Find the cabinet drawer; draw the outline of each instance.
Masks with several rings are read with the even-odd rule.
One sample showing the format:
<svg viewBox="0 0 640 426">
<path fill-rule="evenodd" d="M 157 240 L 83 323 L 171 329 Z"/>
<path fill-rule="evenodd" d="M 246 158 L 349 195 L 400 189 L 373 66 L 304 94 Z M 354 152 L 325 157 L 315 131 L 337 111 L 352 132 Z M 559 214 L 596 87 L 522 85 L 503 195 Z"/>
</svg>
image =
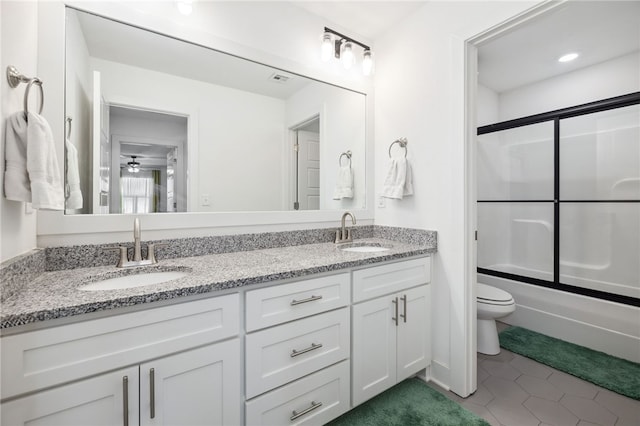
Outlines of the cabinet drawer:
<svg viewBox="0 0 640 426">
<path fill-rule="evenodd" d="M 350 325 L 348 307 L 329 312 L 246 335 L 246 388 L 247 398 L 251 398 L 267 391 L 349 357 Z"/>
<path fill-rule="evenodd" d="M 247 331 L 252 331 L 349 305 L 349 273 L 341 274 L 318 278 L 246 292 L 246 323 Z"/>
<path fill-rule="evenodd" d="M 355 303 L 406 289 L 412 287 L 430 282 L 430 257 L 416 259 L 389 264 L 358 270 L 353 272 L 353 302 Z"/>
<path fill-rule="evenodd" d="M 89 376 L 105 371 L 129 365 L 237 335 L 239 331 L 239 294 L 233 294 L 214 298 L 151 309 L 5 337 L 1 339 L 2 399 L 27 392 Z"/>
<path fill-rule="evenodd" d="M 296 425 L 322 425 L 348 411 L 350 406 L 349 395 L 349 361 L 342 362 L 310 375 L 283 387 L 256 398 L 246 403 L 246 424 L 254 426 L 261 425 L 283 425 L 287 424 Z"/>
</svg>

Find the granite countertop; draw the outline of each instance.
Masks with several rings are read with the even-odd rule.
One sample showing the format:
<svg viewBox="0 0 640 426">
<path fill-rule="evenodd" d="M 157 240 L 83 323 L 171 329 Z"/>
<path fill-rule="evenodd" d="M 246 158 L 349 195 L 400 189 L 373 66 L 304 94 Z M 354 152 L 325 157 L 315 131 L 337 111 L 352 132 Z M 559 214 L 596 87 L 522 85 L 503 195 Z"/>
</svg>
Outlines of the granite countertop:
<svg viewBox="0 0 640 426">
<path fill-rule="evenodd" d="M 0 329 L 112 309 L 199 294 L 209 293 L 272 281 L 308 276 L 314 274 L 362 266 L 419 255 L 434 253 L 436 248 L 378 238 L 356 239 L 356 243 L 375 243 L 391 248 L 387 251 L 363 253 L 342 251 L 332 243 L 311 244 L 161 260 L 158 264 L 135 268 L 116 268 L 112 266 L 100 266 L 45 272 L 21 286 L 20 290 L 3 301 L 0 322 Z M 119 290 L 83 291 L 78 288 L 89 283 L 125 275 L 156 271 L 189 271 L 185 277 L 157 284 Z"/>
</svg>

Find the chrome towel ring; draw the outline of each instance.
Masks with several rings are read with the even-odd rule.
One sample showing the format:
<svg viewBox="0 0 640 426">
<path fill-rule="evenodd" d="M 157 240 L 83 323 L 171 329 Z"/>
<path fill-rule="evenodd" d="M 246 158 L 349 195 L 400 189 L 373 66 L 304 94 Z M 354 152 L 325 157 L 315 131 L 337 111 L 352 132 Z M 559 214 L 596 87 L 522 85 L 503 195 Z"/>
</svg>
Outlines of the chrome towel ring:
<svg viewBox="0 0 640 426">
<path fill-rule="evenodd" d="M 40 104 L 38 114 L 41 114 L 43 109 L 44 103 L 44 98 L 43 83 L 40 79 L 36 77 L 32 78 L 27 77 L 21 74 L 15 67 L 11 65 L 7 67 L 6 73 L 8 82 L 11 88 L 16 88 L 21 83 L 27 83 L 27 86 L 25 90 L 24 101 L 24 109 L 25 117 L 28 113 L 28 105 L 29 93 L 31 88 L 34 84 L 38 85 L 40 92 Z"/>
<path fill-rule="evenodd" d="M 388 152 L 389 158 L 392 158 L 391 151 L 393 145 L 397 143 L 401 147 L 405 149 L 405 157 L 406 159 L 408 150 L 407 146 L 408 142 L 406 137 L 403 137 L 398 139 L 391 143 L 389 147 L 389 151 Z"/>
<path fill-rule="evenodd" d="M 351 167 L 352 162 L 351 164 L 352 153 L 349 149 L 348 151 L 342 153 L 339 158 L 339 166 L 342 167 L 342 159 L 345 155 L 346 156 L 349 162 L 349 167 Z"/>
</svg>

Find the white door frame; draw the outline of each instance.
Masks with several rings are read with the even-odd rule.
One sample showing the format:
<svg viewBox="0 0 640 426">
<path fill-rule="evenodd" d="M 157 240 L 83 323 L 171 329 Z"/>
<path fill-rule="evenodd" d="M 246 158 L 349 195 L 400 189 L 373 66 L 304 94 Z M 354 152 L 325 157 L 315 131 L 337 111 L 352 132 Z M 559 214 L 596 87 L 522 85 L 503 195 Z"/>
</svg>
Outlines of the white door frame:
<svg viewBox="0 0 640 426">
<path fill-rule="evenodd" d="M 475 235 L 477 226 L 476 159 L 476 140 L 477 126 L 476 122 L 477 104 L 477 47 L 486 42 L 502 35 L 506 32 L 531 20 L 561 5 L 564 1 L 555 2 L 546 1 L 498 25 L 466 39 L 458 39 L 453 43 L 454 55 L 464 61 L 461 75 L 453 75 L 454 81 L 462 81 L 464 103 L 463 114 L 455 120 L 461 119 L 464 139 L 463 155 L 464 161 L 464 256 L 465 273 L 463 318 L 464 340 L 451 335 L 451 365 L 458 366 L 464 365 L 464 369 L 457 374 L 452 370 L 450 388 L 465 397 L 477 390 L 477 361 L 476 354 L 477 346 L 476 325 L 477 321 L 476 304 L 477 257 Z M 452 320 L 458 318 L 452 313 Z M 453 300 L 461 300 L 457 297 Z"/>
</svg>

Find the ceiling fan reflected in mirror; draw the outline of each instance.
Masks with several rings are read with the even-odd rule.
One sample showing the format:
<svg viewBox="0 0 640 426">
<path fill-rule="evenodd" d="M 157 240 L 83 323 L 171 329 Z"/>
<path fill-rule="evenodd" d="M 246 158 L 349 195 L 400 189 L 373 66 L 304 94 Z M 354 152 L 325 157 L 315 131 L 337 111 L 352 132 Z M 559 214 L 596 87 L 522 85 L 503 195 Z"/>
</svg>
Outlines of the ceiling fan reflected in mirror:
<svg viewBox="0 0 640 426">
<path fill-rule="evenodd" d="M 128 172 L 133 173 L 138 173 L 140 170 L 140 162 L 136 161 L 137 156 L 131 156 L 132 161 L 127 162 L 128 169 L 127 167 Z"/>
</svg>

